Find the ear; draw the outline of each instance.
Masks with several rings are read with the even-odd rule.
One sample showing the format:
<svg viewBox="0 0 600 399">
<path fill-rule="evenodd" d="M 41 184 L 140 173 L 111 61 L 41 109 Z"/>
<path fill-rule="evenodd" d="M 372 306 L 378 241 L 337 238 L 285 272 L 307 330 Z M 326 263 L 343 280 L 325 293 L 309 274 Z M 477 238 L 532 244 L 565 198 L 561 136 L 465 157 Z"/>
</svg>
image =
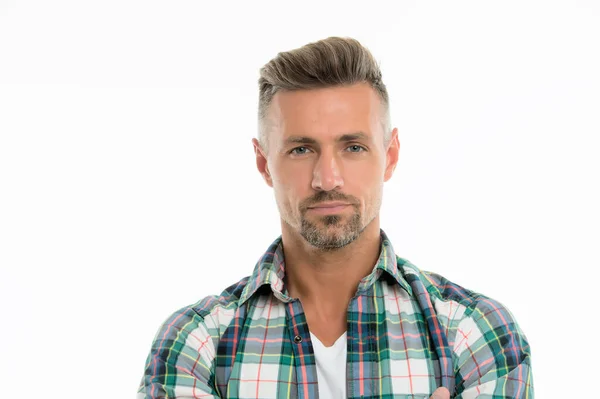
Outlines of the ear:
<svg viewBox="0 0 600 399">
<path fill-rule="evenodd" d="M 270 172 L 268 168 L 267 158 L 258 141 L 255 137 L 252 140 L 256 157 L 256 165 L 259 172 L 263 177 L 266 183 L 271 187 L 273 187 L 272 179 Z"/>
<path fill-rule="evenodd" d="M 398 161 L 400 145 L 398 135 L 398 129 L 394 128 L 391 134 L 390 142 L 388 143 L 388 147 L 386 151 L 386 167 L 384 175 L 384 182 L 386 182 L 391 178 L 393 174 Z"/>
</svg>

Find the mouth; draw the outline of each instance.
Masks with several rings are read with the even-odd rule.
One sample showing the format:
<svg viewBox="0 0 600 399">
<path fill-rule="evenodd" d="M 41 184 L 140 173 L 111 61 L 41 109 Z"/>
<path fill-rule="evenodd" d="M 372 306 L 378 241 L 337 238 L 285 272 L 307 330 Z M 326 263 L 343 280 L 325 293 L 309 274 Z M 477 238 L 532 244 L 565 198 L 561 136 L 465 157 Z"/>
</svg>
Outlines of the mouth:
<svg viewBox="0 0 600 399">
<path fill-rule="evenodd" d="M 313 207 L 308 208 L 308 211 L 319 214 L 325 214 L 338 213 L 351 206 L 348 204 L 335 204 L 331 205 L 327 204 L 328 205 L 321 205 Z"/>
</svg>

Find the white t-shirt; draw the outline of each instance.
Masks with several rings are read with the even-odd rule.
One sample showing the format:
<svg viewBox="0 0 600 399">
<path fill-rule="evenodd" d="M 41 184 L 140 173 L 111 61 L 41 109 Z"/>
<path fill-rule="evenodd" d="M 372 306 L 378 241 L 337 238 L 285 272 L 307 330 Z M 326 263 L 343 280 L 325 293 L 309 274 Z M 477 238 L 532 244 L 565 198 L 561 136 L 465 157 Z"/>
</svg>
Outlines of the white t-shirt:
<svg viewBox="0 0 600 399">
<path fill-rule="evenodd" d="M 331 347 L 327 347 L 322 344 L 314 334 L 310 333 L 315 356 L 318 382 L 319 399 L 346 399 L 346 374 L 347 352 L 347 334 L 345 331 Z"/>
</svg>

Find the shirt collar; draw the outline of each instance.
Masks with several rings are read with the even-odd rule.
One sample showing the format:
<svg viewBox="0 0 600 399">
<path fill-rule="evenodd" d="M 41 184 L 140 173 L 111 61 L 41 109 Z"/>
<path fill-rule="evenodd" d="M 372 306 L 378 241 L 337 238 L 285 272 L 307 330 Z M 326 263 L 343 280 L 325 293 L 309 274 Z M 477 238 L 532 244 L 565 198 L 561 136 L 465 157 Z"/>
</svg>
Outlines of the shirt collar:
<svg viewBox="0 0 600 399">
<path fill-rule="evenodd" d="M 262 286 L 269 286 L 273 294 L 280 300 L 284 302 L 289 302 L 293 299 L 287 295 L 287 291 L 284 287 L 285 266 L 282 242 L 280 235 L 269 247 L 256 264 L 255 268 L 240 296 L 239 305 L 241 305 L 256 293 Z M 358 286 L 359 292 L 368 290 L 384 273 L 392 277 L 408 294 L 412 296 L 412 289 L 408 282 L 406 281 L 398 267 L 397 258 L 391 243 L 384 231 L 380 228 L 381 243 L 380 255 L 371 273 L 362 279 Z"/>
</svg>

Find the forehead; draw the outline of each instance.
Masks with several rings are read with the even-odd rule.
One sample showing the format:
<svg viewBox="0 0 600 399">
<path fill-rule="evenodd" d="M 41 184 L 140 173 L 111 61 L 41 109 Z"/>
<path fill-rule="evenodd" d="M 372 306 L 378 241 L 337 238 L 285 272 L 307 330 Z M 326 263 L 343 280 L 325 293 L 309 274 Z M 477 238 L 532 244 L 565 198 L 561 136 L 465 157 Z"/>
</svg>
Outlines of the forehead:
<svg viewBox="0 0 600 399">
<path fill-rule="evenodd" d="M 359 84 L 306 90 L 280 91 L 275 94 L 270 109 L 270 118 L 272 126 L 271 138 L 273 142 L 283 142 L 287 137 L 301 135 L 326 140 L 343 134 L 361 131 L 370 136 L 374 135 L 380 125 L 381 109 L 381 102 L 376 92 L 366 83 Z"/>
</svg>

